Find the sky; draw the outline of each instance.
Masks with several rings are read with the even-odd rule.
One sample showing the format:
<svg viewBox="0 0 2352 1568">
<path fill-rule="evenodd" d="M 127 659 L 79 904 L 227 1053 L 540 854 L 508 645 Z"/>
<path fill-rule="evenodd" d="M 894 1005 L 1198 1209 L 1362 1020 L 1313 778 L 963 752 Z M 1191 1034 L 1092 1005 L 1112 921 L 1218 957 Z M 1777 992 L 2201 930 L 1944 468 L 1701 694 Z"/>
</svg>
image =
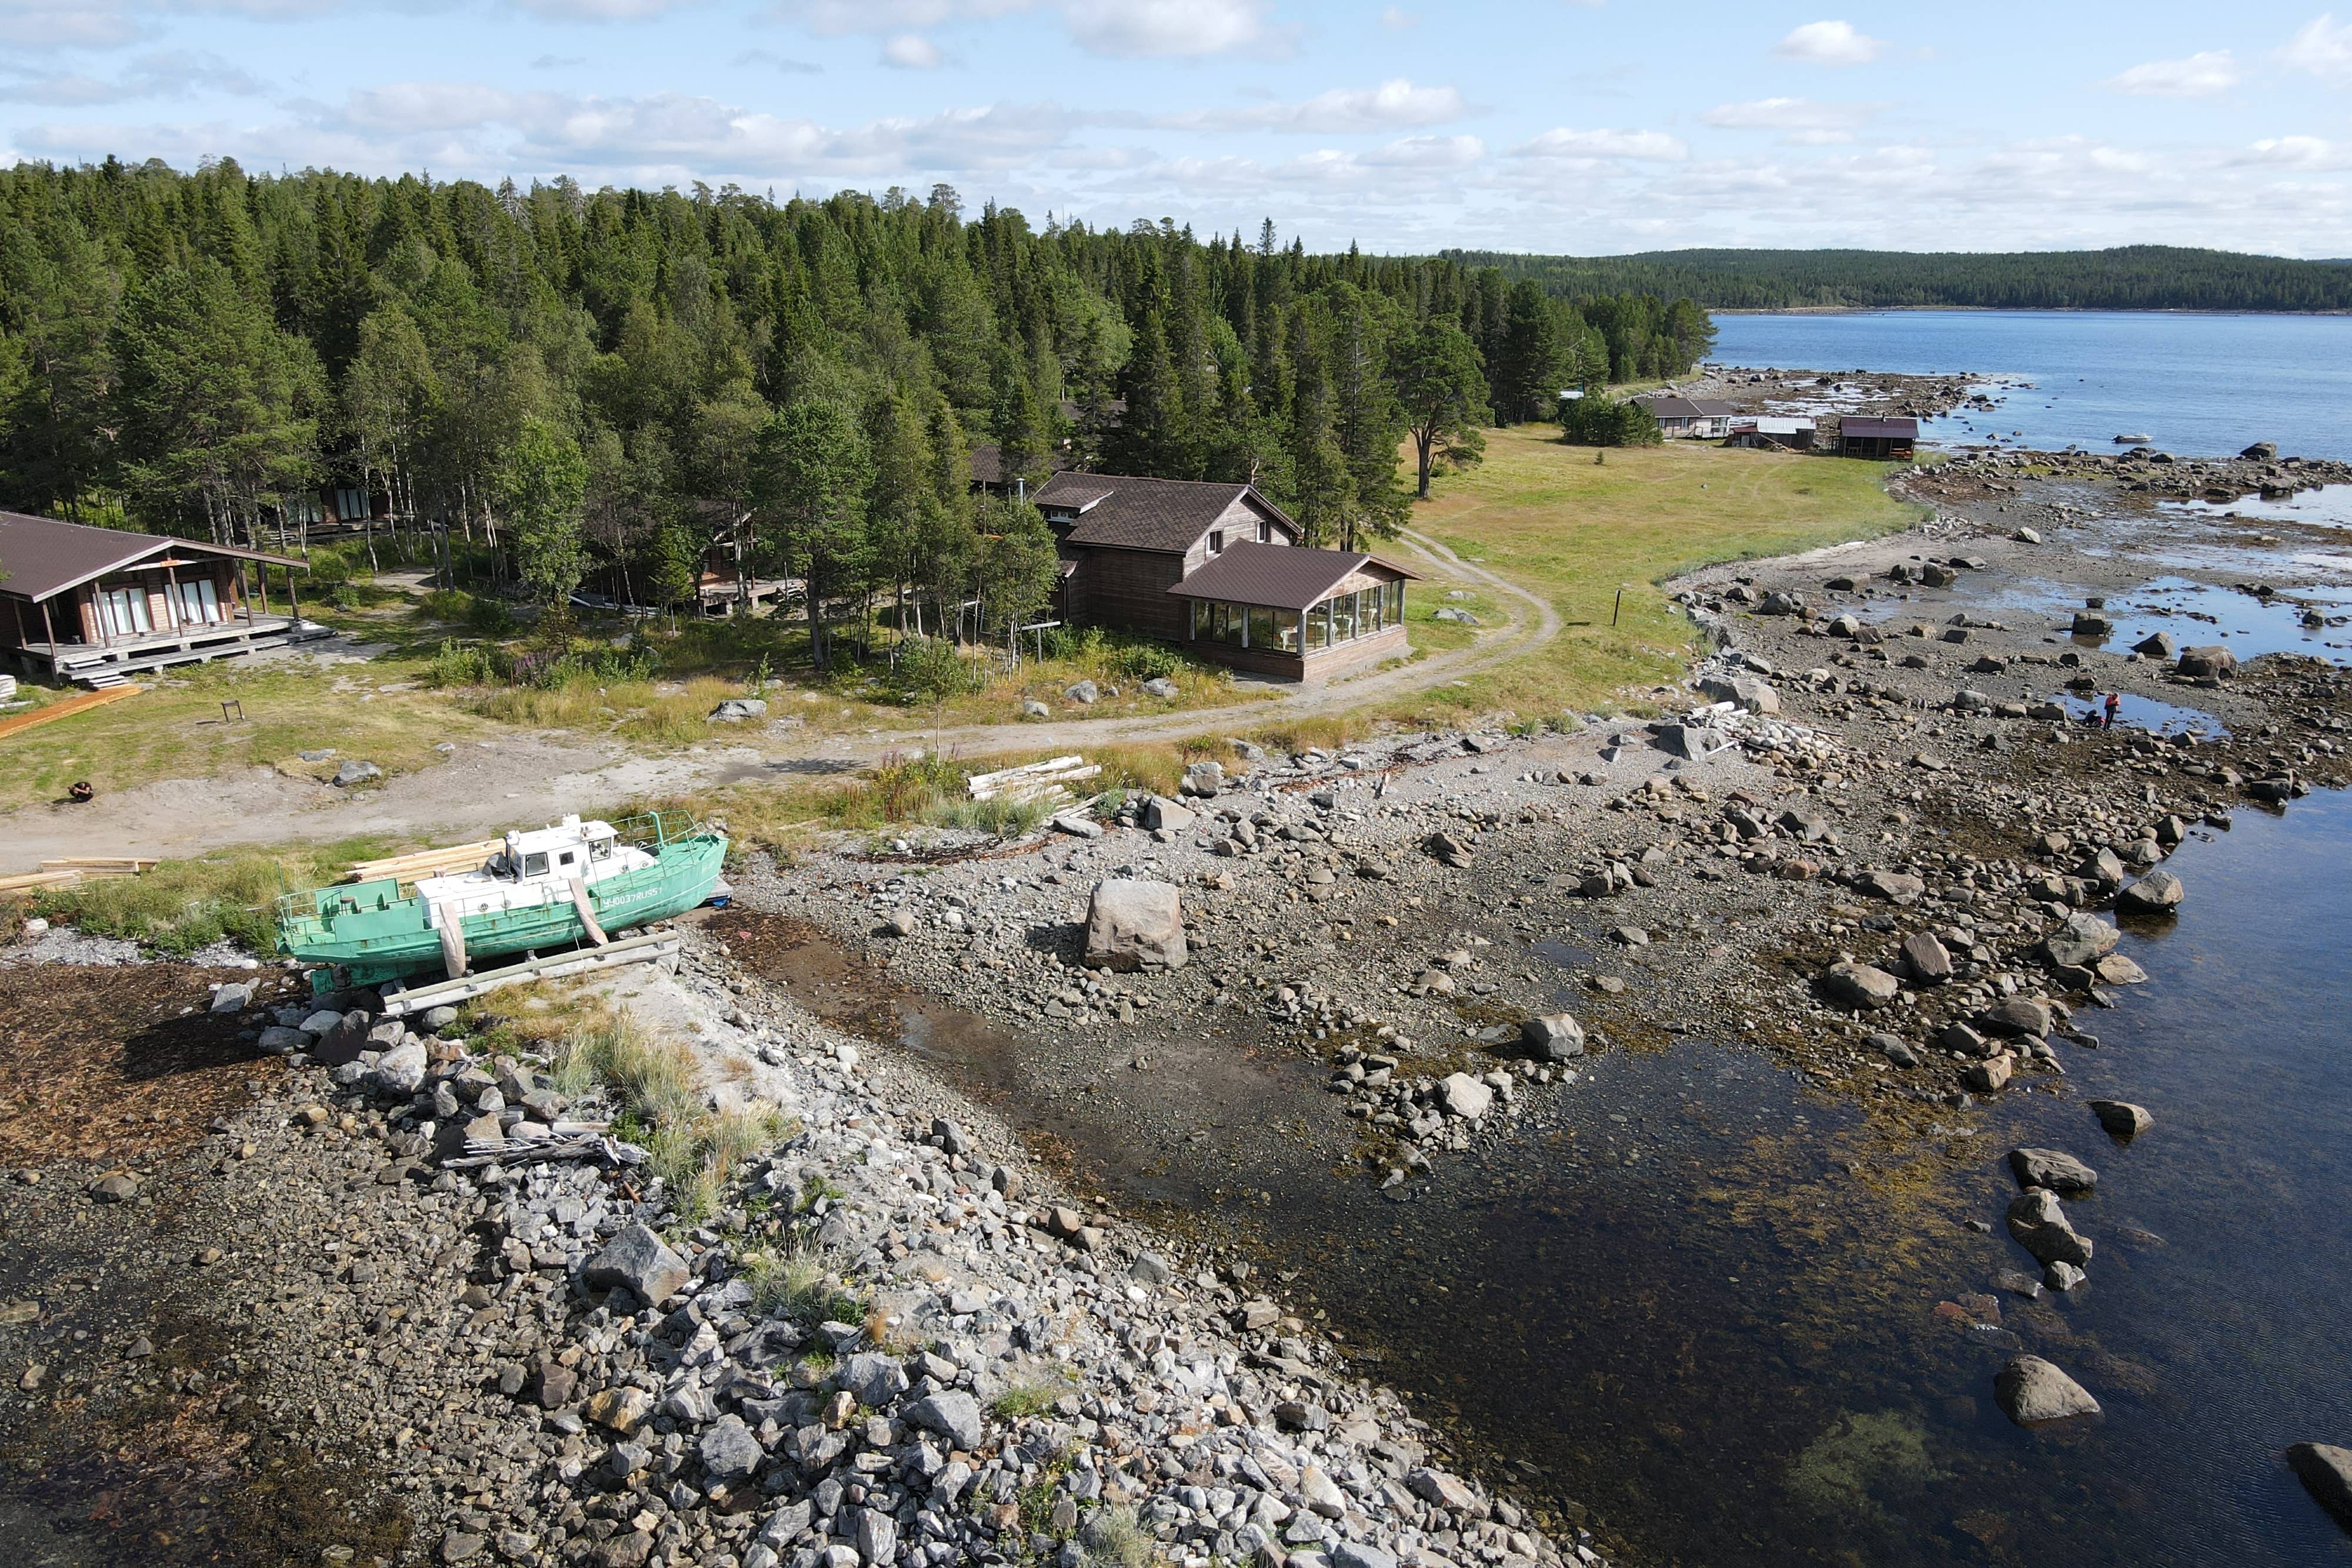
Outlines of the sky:
<svg viewBox="0 0 2352 1568">
<path fill-rule="evenodd" d="M 964 199 L 1104 227 L 1170 217 L 1204 235 L 1275 225 L 1313 248 L 1420 254 L 1448 246 L 1590 255 L 1698 246 L 1992 250 L 2169 243 L 2305 256 L 2352 256 L 2352 0 L 2338 14 L 2294 5 L 2056 0 L 1823 10 L 1782 5 L 1562 0 L 1439 5 L 1427 0 L 1 0 L 0 162 L 234 158 L 250 171 L 317 167 L 524 183 L 567 174 L 590 186 L 737 186 L 780 196 L 951 183 Z"/>
</svg>

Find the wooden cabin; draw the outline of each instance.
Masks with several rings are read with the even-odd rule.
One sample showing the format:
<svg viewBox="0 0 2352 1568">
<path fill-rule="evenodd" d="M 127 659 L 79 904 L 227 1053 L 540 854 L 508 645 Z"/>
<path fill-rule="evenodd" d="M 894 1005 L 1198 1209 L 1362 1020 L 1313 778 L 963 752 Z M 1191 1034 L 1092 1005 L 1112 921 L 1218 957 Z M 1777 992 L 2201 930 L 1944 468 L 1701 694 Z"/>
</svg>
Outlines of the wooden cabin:
<svg viewBox="0 0 2352 1568">
<path fill-rule="evenodd" d="M 1318 679 L 1364 662 L 1404 652 L 1403 583 L 1414 574 L 1365 554 L 1304 547 L 1297 525 L 1249 484 L 1169 480 L 1069 472 L 1055 475 L 1032 495 L 1055 533 L 1063 564 L 1061 615 L 1072 624 L 1093 624 L 1162 638 L 1205 660 L 1290 680 Z"/>
<path fill-rule="evenodd" d="M 0 513 L 0 645 L 25 672 L 100 687 L 120 685 L 129 674 L 247 653 L 329 635 L 329 629 L 302 620 L 291 587 L 281 613 L 271 607 L 262 573 L 247 563 L 309 570 L 301 559 L 242 548 L 80 525 L 22 514 Z"/>
<path fill-rule="evenodd" d="M 1875 417 L 1844 416 L 1840 424 L 1840 452 L 1843 456 L 1877 460 L 1909 460 L 1914 456 L 1918 427 L 1916 417 Z"/>
</svg>

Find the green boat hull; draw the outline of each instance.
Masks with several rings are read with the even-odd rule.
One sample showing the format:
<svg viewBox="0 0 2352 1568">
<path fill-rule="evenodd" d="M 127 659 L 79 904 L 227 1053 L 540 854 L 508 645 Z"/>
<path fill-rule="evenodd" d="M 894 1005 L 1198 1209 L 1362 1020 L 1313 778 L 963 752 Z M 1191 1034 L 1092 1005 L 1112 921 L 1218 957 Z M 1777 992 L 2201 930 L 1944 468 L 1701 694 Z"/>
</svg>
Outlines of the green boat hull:
<svg viewBox="0 0 2352 1568">
<path fill-rule="evenodd" d="M 430 923 L 427 903 L 421 896 L 400 897 L 394 878 L 320 889 L 280 902 L 278 941 L 288 956 L 320 967 L 311 974 L 314 993 L 367 985 L 445 967 L 440 930 Z M 585 894 L 597 924 L 608 936 L 693 909 L 709 899 L 719 879 L 729 841 L 721 834 L 704 831 L 650 848 L 656 863 L 589 884 Z M 591 938 L 567 898 L 532 908 L 488 912 L 464 917 L 461 925 L 468 963 L 516 953 L 542 953 L 586 944 Z"/>
</svg>

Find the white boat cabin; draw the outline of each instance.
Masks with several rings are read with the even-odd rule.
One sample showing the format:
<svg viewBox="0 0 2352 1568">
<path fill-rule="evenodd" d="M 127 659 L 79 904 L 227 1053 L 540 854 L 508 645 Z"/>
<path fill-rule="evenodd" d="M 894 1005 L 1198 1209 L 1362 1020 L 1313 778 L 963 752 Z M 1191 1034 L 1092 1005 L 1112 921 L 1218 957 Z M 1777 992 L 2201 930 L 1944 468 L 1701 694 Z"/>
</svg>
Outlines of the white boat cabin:
<svg viewBox="0 0 2352 1568">
<path fill-rule="evenodd" d="M 574 902 L 573 883 L 585 886 L 656 864 L 653 855 L 620 841 L 610 823 L 569 815 L 560 824 L 536 831 L 506 833 L 504 848 L 476 871 L 420 880 L 415 888 L 431 910 L 432 925 L 480 914 Z"/>
</svg>

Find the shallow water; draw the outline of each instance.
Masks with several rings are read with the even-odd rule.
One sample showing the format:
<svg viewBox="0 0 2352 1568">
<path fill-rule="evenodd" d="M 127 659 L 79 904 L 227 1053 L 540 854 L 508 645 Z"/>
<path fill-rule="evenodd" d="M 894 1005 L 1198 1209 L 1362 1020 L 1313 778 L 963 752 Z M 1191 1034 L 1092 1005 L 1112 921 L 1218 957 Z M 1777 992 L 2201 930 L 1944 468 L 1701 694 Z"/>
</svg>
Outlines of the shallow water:
<svg viewBox="0 0 2352 1568">
<path fill-rule="evenodd" d="M 2169 633 L 2178 648 L 2220 643 L 2242 661 L 2274 653 L 2297 653 L 2345 664 L 2352 653 L 2352 628 L 2338 624 L 2309 629 L 2300 620 L 2307 607 L 2316 606 L 2328 617 L 2341 614 L 2347 591 L 2332 585 L 2283 586 L 2272 600 L 2183 577 L 2163 576 L 2127 590 L 2106 592 L 2101 611 L 2115 629 L 2100 636 L 2071 633 L 2072 616 L 2087 602 L 2079 588 L 2047 580 L 1963 571 L 1953 587 L 1940 590 L 1912 587 L 1906 600 L 1871 600 L 1862 612 L 1877 622 L 1941 622 L 1956 610 L 2000 620 L 2020 630 L 2037 618 L 2045 622 L 2046 642 L 2082 648 L 2130 649 L 2155 632 Z"/>
<path fill-rule="evenodd" d="M 1864 365 L 1879 371 L 2030 379 L 2031 388 L 1988 387 L 1998 406 L 1990 414 L 1969 410 L 1922 424 L 1927 440 L 1954 445 L 1990 442 L 2045 451 L 2072 445 L 2114 452 L 2118 434 L 2147 435 L 2158 447 L 2180 455 L 2229 456 L 2259 440 L 2275 441 L 2284 455 L 2352 459 L 2352 423 L 2341 416 L 2352 398 L 2352 317 L 2144 312 L 1909 310 L 1811 314 L 1717 314 L 1715 361 L 1732 365 L 1834 371 Z"/>
<path fill-rule="evenodd" d="M 1131 1197 L 1197 1207 L 1255 1230 L 1260 1260 L 1291 1271 L 1377 1375 L 1518 1467 L 1522 1488 L 1581 1503 L 1644 1564 L 2352 1565 L 2352 1542 L 2308 1500 L 2280 1458 L 2295 1440 L 2352 1442 L 2352 1208 L 2342 1201 L 2342 1156 L 2352 1145 L 2352 1021 L 2332 980 L 2352 918 L 2352 796 L 2327 794 L 2196 835 L 2169 862 L 2190 890 L 2178 923 L 2122 940 L 2153 981 L 2081 1019 L 2104 1044 L 2062 1048 L 2069 1075 L 1942 1118 L 1926 1143 L 1887 1138 L 1754 1050 L 1701 1036 L 1657 1051 L 1600 1053 L 1570 1090 L 1543 1094 L 1508 1144 L 1467 1158 L 1447 1155 L 1402 1204 L 1294 1145 L 1242 1135 L 1314 1104 L 1318 1071 L 1298 1057 L 1209 1039 L 1195 1020 L 1166 1020 L 1194 1039 L 1156 1083 L 1201 1121 L 1197 1138 L 1137 1137 L 1097 1101 L 1025 1080 L 1016 1037 L 935 1004 L 892 1000 L 899 1039 Z M 2002 1155 L 2018 1144 L 2067 1149 L 2100 1169 L 2100 1191 L 2068 1207 L 2098 1248 L 2084 1291 L 2035 1304 L 2004 1295 L 1999 1331 L 1962 1326 L 1936 1307 L 2031 1261 L 1998 1228 L 2012 1186 Z M 2100 1398 L 2105 1414 L 2072 1433 L 2019 1431 L 1992 1405 L 1993 1375 L 2020 1346 L 2057 1360 Z M 858 965 L 804 956 L 795 990 L 829 988 L 838 1015 L 889 987 Z M 2107 1138 L 2083 1103 L 2102 1096 L 2148 1105 L 2157 1124 L 2128 1147 Z M 1591 936 L 1568 929 L 1539 957 L 1567 968 L 1606 966 Z"/>
</svg>

